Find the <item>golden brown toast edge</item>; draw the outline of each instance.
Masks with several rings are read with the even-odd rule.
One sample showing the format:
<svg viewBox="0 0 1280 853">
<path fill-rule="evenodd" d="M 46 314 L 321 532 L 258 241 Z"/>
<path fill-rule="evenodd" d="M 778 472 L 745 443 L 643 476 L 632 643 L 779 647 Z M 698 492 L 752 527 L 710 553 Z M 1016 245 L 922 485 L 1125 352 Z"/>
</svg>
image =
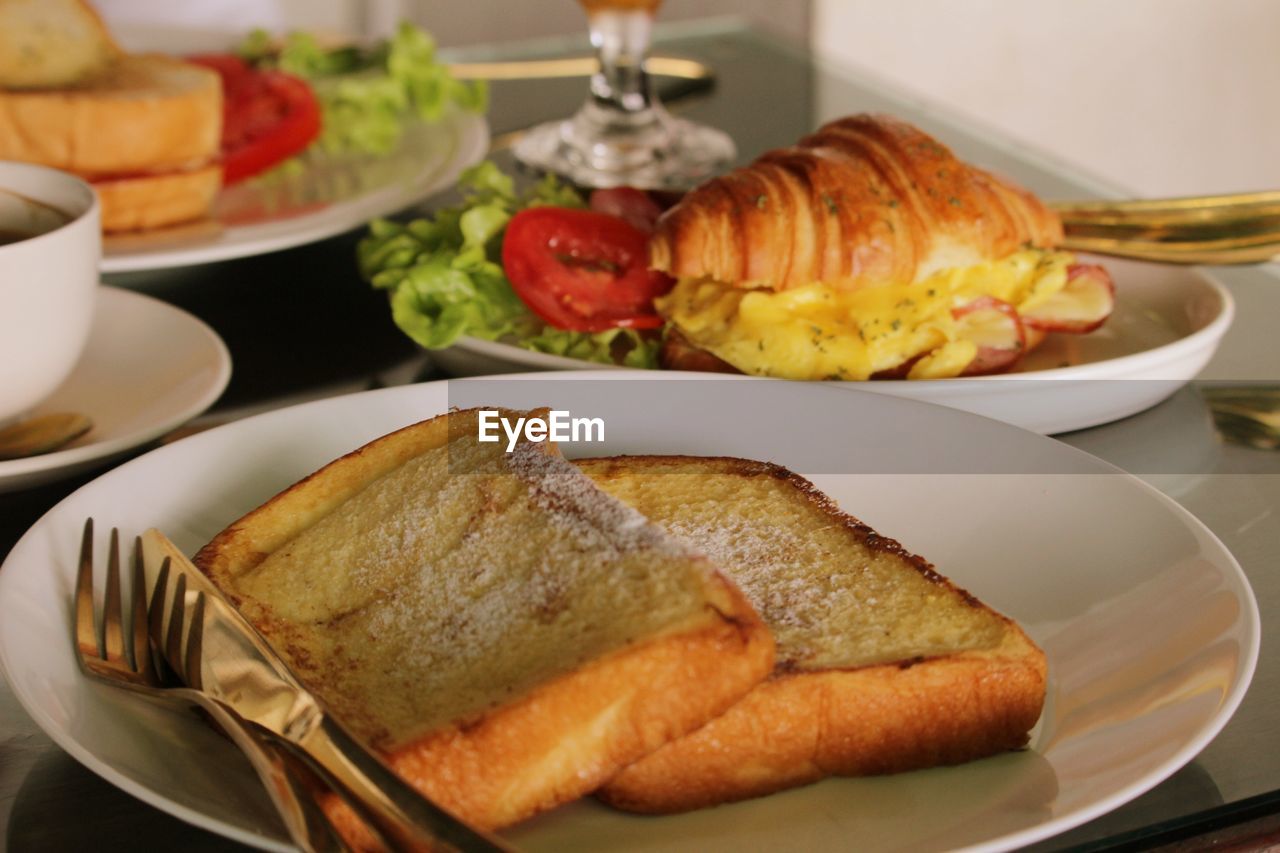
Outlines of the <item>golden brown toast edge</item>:
<svg viewBox="0 0 1280 853">
<path fill-rule="evenodd" d="M 626 765 L 723 712 L 769 674 L 773 666 L 773 637 L 737 587 L 716 571 L 709 618 L 703 626 L 639 643 L 595 660 L 479 717 L 434 733 L 384 756 L 397 772 L 445 808 L 483 828 L 498 829 L 591 792 Z M 244 604 L 229 581 L 236 572 L 256 565 L 298 533 L 340 505 L 343 500 L 412 457 L 444 444 L 471 412 L 453 412 L 392 432 L 338 459 L 285 490 L 229 526 L 196 554 L 195 563 L 239 606 Z M 360 849 L 378 849 L 371 835 L 341 802 L 333 799 L 325 806 L 346 837 Z M 546 452 L 558 452 L 547 442 Z"/>
<path fill-rule="evenodd" d="M 161 54 L 124 54 L 102 72 L 66 89 L 10 91 L 0 90 L 0 159 L 12 159 L 69 171 L 89 180 L 130 175 L 182 172 L 207 165 L 219 155 L 223 115 L 223 93 L 219 76 L 209 69 Z"/>
<path fill-rule="evenodd" d="M 12 31 L 0 33 L 0 90 L 28 91 L 72 86 L 84 78 L 100 72 L 123 52 L 97 10 L 86 0 L 67 0 L 60 3 L 27 3 L 27 7 L 39 5 L 44 19 L 38 23 L 32 20 L 20 3 L 11 4 L 9 10 L 0 10 L 0 23 Z M 55 58 L 49 62 L 48 54 L 55 54 Z M 76 39 L 76 34 L 84 36 L 84 40 Z"/>
<path fill-rule="evenodd" d="M 388 758 L 395 771 L 438 804 L 474 824 L 491 829 L 501 829 L 594 791 L 625 767 L 727 711 L 765 677 L 772 668 L 772 638 L 744 598 L 740 598 L 742 612 L 725 616 L 710 627 L 650 641 L 595 661 L 543 685 L 518 700 L 466 724 L 450 726 L 400 750 Z M 330 818 L 359 849 L 379 849 L 348 807 L 335 800 L 325 806 Z"/>
<path fill-rule="evenodd" d="M 665 745 L 612 778 L 597 794 L 606 803 L 631 811 L 661 813 L 682 811 L 763 795 L 837 775 L 883 774 L 967 761 L 1024 746 L 1043 706 L 1047 675 L 1046 657 L 1018 625 L 938 573 L 930 563 L 846 513 L 809 481 L 776 464 L 713 456 L 725 473 L 786 479 L 809 501 L 872 548 L 897 554 L 929 581 L 954 592 L 966 605 L 990 612 L 1008 627 L 997 648 L 848 669 L 777 671 L 724 714 L 693 733 Z M 689 457 L 654 456 L 573 460 L 594 477 L 593 470 L 625 470 L 631 464 L 678 464 Z"/>
<path fill-rule="evenodd" d="M 340 457 L 278 493 L 225 528 L 196 554 L 193 561 L 237 606 L 242 603 L 233 586 L 233 568 L 243 571 L 255 566 L 287 541 L 337 507 L 355 492 L 402 464 L 404 459 L 443 445 L 449 438 L 448 421 L 444 416 L 410 425 L 381 437 Z M 351 465 L 358 458 L 362 465 Z"/>
<path fill-rule="evenodd" d="M 94 182 L 93 187 L 100 203 L 102 230 L 114 234 L 135 231 L 144 231 L 193 221 L 205 216 L 211 208 L 222 186 L 222 166 L 216 162 L 200 168 L 186 171 L 121 178 Z"/>
</svg>

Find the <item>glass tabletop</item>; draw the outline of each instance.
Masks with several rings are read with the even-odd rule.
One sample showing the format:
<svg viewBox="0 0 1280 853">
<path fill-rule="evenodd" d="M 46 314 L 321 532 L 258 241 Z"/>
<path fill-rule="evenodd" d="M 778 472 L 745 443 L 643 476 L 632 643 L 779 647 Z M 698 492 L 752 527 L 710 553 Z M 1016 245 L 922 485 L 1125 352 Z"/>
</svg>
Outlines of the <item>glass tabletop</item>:
<svg viewBox="0 0 1280 853">
<path fill-rule="evenodd" d="M 1266 629 L 1280 612 L 1280 454 L 1225 442 L 1216 430 L 1202 389 L 1217 384 L 1277 383 L 1280 345 L 1270 326 L 1280 314 L 1280 279 L 1263 269 L 1213 271 L 1238 302 L 1235 325 L 1202 378 L 1153 409 L 1118 423 L 1058 437 L 1132 472 L 1174 498 L 1208 525 L 1239 559 L 1257 595 L 1264 625 L 1262 655 L 1250 692 L 1226 729 L 1196 758 L 1168 780 L 1119 809 L 1039 845 L 1043 849 L 1096 848 L 1190 834 L 1276 812 L 1280 797 L 1280 655 Z M 272 255 L 173 271 L 108 277 L 108 283 L 139 289 L 191 311 L 216 329 L 231 349 L 236 371 L 224 397 L 197 425 L 210 425 L 306 399 L 443 376 L 430 358 L 405 339 L 390 322 L 384 296 L 363 284 L 354 268 L 355 233 Z M 769 148 L 784 146 L 829 118 L 860 111 L 893 111 L 945 139 L 961 155 L 1026 184 L 1048 199 L 1118 194 L 1121 190 L 953 115 L 946 107 L 897 93 L 872 76 L 816 63 L 802 48 L 732 21 L 659 28 L 658 52 L 702 60 L 716 71 L 714 87 L 664 78 L 659 88 L 674 111 L 730 132 L 744 161 Z M 168 846 L 226 849 L 235 846 L 178 823 L 112 789 L 64 755 L 27 720 L 6 688 L 0 690 L 0 820 L 13 849 L 131 848 L 140 836 Z M 490 118 L 495 139 L 575 110 L 584 94 L 583 79 L 494 82 Z M 0 557 L 42 513 L 97 472 L 40 488 L 0 496 Z M 459 60 L 584 54 L 584 41 L 572 40 L 453 52 Z M 510 166 L 510 153 L 500 149 L 494 156 Z"/>
</svg>

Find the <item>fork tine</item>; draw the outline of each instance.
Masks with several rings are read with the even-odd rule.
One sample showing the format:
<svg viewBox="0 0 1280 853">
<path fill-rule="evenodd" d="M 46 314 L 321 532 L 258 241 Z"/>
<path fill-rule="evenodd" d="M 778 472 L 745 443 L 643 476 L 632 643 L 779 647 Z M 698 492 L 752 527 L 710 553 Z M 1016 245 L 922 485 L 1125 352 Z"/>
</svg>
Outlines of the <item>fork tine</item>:
<svg viewBox="0 0 1280 853">
<path fill-rule="evenodd" d="M 162 562 L 150 600 L 148 623 L 148 631 L 153 663 L 159 679 L 162 683 L 173 681 L 174 671 L 165 656 L 167 645 L 166 626 L 167 610 L 167 598 L 170 593 L 170 579 L 172 573 L 170 559 L 166 556 Z"/>
<path fill-rule="evenodd" d="M 135 536 L 132 584 L 131 591 L 131 619 L 130 623 L 131 637 L 130 649 L 131 655 L 131 665 L 134 671 L 143 676 L 147 683 L 156 684 L 159 680 L 153 663 L 148 636 L 148 618 L 145 567 L 142 554 L 141 538 Z"/>
<path fill-rule="evenodd" d="M 153 660 L 159 673 L 164 671 L 162 656 L 165 642 L 164 629 L 165 604 L 170 570 L 170 560 L 166 557 L 161 566 L 151 595 L 148 618 L 148 630 L 149 644 L 153 654 Z"/>
<path fill-rule="evenodd" d="M 75 592 L 75 622 L 76 644 L 81 656 L 100 658 L 101 653 L 94 621 L 93 580 L 93 520 L 89 517 L 84 524 Z"/>
<path fill-rule="evenodd" d="M 102 621 L 104 657 L 108 660 L 117 661 L 125 660 L 125 653 L 122 620 L 119 538 L 118 529 L 113 528 L 110 537 L 107 572 Z"/>
<path fill-rule="evenodd" d="M 202 641 L 206 598 L 204 592 L 198 592 L 190 617 L 191 624 L 188 634 L 184 665 L 184 676 L 188 686 L 197 690 L 202 689 L 201 659 L 202 651 Z"/>
<path fill-rule="evenodd" d="M 186 581 L 185 575 L 178 573 L 171 605 L 164 655 L 169 664 L 184 682 L 187 676 L 183 670 L 182 647 L 182 639 L 184 624 Z"/>
</svg>

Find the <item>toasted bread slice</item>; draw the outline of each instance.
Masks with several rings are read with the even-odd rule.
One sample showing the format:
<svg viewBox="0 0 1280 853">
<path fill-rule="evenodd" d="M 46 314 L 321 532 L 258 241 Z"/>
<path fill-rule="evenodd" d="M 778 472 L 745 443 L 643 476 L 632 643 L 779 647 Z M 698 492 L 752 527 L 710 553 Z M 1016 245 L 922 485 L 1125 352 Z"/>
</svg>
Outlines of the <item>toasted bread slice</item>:
<svg viewBox="0 0 1280 853">
<path fill-rule="evenodd" d="M 119 49 L 94 10 L 82 0 L 0 0 L 0 89 L 52 88 L 70 85 L 101 72 L 120 54 Z"/>
<path fill-rule="evenodd" d="M 103 231 L 109 233 L 147 230 L 169 226 L 201 218 L 210 210 L 222 186 L 222 168 L 216 164 L 209 164 L 202 167 L 184 171 L 94 181 L 92 185 L 99 198 Z"/>
<path fill-rule="evenodd" d="M 624 809 L 648 812 L 679 811 L 765 794 L 828 776 L 886 773 L 960 762 L 1024 746 L 1043 705 L 1046 675 L 1045 656 L 1015 624 L 937 574 L 931 565 L 844 513 L 805 480 L 775 465 L 735 459 L 678 457 L 622 457 L 577 462 L 598 485 L 709 555 L 736 581 L 775 634 L 778 661 L 771 677 L 719 718 L 628 767 L 603 788 L 601 798 Z"/>
<path fill-rule="evenodd" d="M 75 173 L 89 179 L 182 171 L 207 164 L 219 155 L 222 118 L 222 87 L 215 71 L 161 55 L 123 55 L 101 72 L 64 89 L 0 92 L 0 159 L 31 162 Z"/>
<path fill-rule="evenodd" d="M 200 551 L 194 561 L 238 606 L 330 709 L 402 776 L 447 809 L 484 828 L 499 828 L 591 791 L 622 767 L 727 709 L 772 670 L 773 639 L 746 600 L 705 558 L 602 491 L 548 445 L 521 443 L 509 455 L 501 445 L 478 443 L 476 410 L 451 413 L 392 433 L 332 463 L 235 522 Z M 370 843 L 344 807 L 333 812 L 362 847 Z"/>
</svg>

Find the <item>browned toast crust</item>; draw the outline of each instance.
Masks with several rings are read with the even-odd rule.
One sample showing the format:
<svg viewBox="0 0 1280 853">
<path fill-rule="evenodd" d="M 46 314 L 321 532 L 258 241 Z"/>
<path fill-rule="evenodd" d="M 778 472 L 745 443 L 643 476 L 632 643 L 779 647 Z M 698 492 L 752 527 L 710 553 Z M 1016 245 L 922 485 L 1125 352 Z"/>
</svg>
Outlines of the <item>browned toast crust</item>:
<svg viewBox="0 0 1280 853">
<path fill-rule="evenodd" d="M 286 657 L 337 717 L 374 746 L 397 772 L 445 808 L 484 828 L 497 829 L 590 792 L 627 764 L 722 712 L 768 675 L 773 666 L 773 639 L 740 590 L 718 573 L 708 572 L 702 587 L 706 596 L 696 614 L 654 635 L 643 635 L 614 651 L 594 657 L 491 706 L 405 740 L 390 735 L 350 696 L 335 706 L 329 671 L 294 648 L 285 648 Z M 218 584 L 274 644 L 298 635 L 287 626 L 272 625 L 272 604 L 237 594 L 235 578 L 291 543 L 295 536 L 404 463 L 447 442 L 468 414 L 462 411 L 408 427 L 355 450 L 283 492 L 228 527 L 195 556 L 196 564 Z M 349 840 L 362 850 L 375 848 L 374 839 L 336 799 L 327 806 Z M 695 566 L 706 562 L 677 543 L 672 545 Z M 596 489 L 569 466 L 556 460 L 593 493 Z M 462 426 L 474 437 L 473 419 Z"/>
<path fill-rule="evenodd" d="M 1006 655 L 968 654 L 840 671 L 777 673 L 726 712 L 690 735 L 670 743 L 623 770 L 597 793 L 604 802 L 630 811 L 660 813 L 683 811 L 759 796 L 821 780 L 826 777 L 885 774 L 959 763 L 1026 746 L 1028 732 L 1041 714 L 1046 675 L 1043 660 L 1021 636 L 1012 641 Z"/>
<path fill-rule="evenodd" d="M 803 498 L 868 549 L 896 555 L 929 582 L 952 593 L 964 605 L 981 610 L 1004 626 L 996 647 L 847 668 L 814 668 L 791 664 L 785 642 L 777 650 L 778 665 L 771 677 L 725 713 L 690 735 L 675 740 L 623 770 L 597 793 L 606 803 L 632 811 L 656 813 L 683 811 L 766 794 L 836 775 L 883 774 L 961 762 L 1024 746 L 1044 704 L 1047 669 L 1044 655 L 1015 623 L 994 611 L 938 573 L 930 563 L 846 513 L 806 479 L 774 464 L 728 458 L 696 460 L 717 474 L 775 478 L 790 483 Z M 587 473 L 607 488 L 609 478 L 623 476 L 633 469 L 676 467 L 691 460 L 681 457 L 621 457 L 578 461 Z"/>
<path fill-rule="evenodd" d="M 476 825 L 491 829 L 505 827 L 591 792 L 632 762 L 727 710 L 747 690 L 767 675 L 771 659 L 759 653 L 768 636 L 759 620 L 731 617 L 701 631 L 647 643 L 584 666 L 477 720 L 449 727 L 388 756 L 396 772 L 440 805 Z M 375 841 L 346 805 L 333 797 L 325 809 L 348 840 L 358 841 L 360 849 L 378 849 Z M 700 690 L 700 685 L 744 684 L 742 691 Z"/>
<path fill-rule="evenodd" d="M 222 89 L 218 75 L 209 69 L 159 54 L 124 55 L 104 72 L 67 89 L 0 92 L 0 158 L 36 163 L 75 173 L 90 180 L 102 177 L 182 171 L 205 164 L 218 155 L 222 122 Z"/>
<path fill-rule="evenodd" d="M 936 571 L 934 565 L 922 557 L 908 551 L 896 540 L 882 535 L 859 519 L 841 509 L 839 505 L 807 479 L 777 464 L 734 457 L 690 457 L 675 455 L 629 456 L 585 458 L 572 461 L 598 481 L 607 481 L 611 476 L 628 473 L 634 465 L 654 466 L 677 465 L 691 460 L 715 466 L 717 473 L 748 477 L 768 477 L 787 482 L 812 505 L 828 516 L 834 523 L 842 526 L 863 545 L 870 549 L 893 554 L 908 562 L 915 571 L 935 585 L 951 591 L 960 596 L 971 606 L 989 611 L 1019 631 L 1013 621 L 990 609 L 970 593 Z"/>
<path fill-rule="evenodd" d="M 154 229 L 192 221 L 201 218 L 211 209 L 222 185 L 222 167 L 215 163 L 192 170 L 114 179 L 94 182 L 93 187 L 100 201 L 103 232 L 116 233 Z"/>
</svg>

